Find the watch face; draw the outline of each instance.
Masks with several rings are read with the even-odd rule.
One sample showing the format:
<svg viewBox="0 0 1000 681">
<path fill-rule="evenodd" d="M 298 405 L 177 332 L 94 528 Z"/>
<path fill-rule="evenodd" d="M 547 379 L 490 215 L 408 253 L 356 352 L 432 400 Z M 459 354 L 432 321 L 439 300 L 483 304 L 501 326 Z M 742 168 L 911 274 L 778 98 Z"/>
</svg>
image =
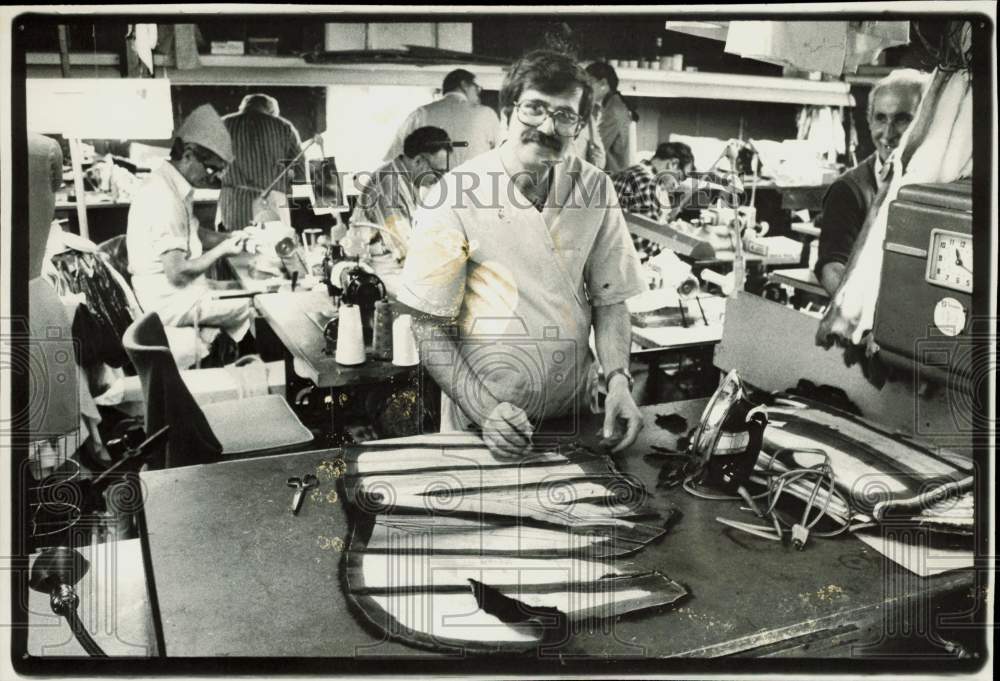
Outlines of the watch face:
<svg viewBox="0 0 1000 681">
<path fill-rule="evenodd" d="M 934 228 L 930 234 L 926 280 L 930 283 L 955 290 L 972 293 L 972 242 L 971 235 Z"/>
</svg>

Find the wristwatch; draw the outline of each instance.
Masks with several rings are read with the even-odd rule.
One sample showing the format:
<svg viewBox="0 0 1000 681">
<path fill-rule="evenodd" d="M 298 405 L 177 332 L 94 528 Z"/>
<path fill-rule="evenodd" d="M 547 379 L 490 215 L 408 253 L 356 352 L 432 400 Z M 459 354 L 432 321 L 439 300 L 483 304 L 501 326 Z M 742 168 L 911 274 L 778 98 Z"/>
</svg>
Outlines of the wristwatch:
<svg viewBox="0 0 1000 681">
<path fill-rule="evenodd" d="M 634 380 L 627 368 L 618 368 L 608 373 L 605 380 L 606 386 L 610 389 L 611 378 L 619 374 L 624 375 L 628 382 L 629 391 L 633 390 Z"/>
</svg>

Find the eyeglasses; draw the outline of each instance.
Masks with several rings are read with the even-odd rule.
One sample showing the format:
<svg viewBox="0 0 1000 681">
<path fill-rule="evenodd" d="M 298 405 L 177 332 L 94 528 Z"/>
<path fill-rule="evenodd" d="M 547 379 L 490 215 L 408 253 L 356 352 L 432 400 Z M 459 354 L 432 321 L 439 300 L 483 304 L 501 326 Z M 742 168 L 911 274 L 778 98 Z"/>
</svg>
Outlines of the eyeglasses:
<svg viewBox="0 0 1000 681">
<path fill-rule="evenodd" d="M 429 152 L 424 154 L 424 158 L 429 171 L 435 173 L 437 177 L 441 177 L 450 170 L 451 150 L 449 147 L 442 147 L 446 151 L 445 158 L 445 166 L 443 169 L 438 167 L 433 164 L 432 159 L 436 154 L 436 152 Z"/>
<path fill-rule="evenodd" d="M 207 175 L 212 176 L 225 172 L 227 166 L 223 165 L 219 166 L 209 163 L 201 159 L 199 160 L 205 169 Z"/>
<path fill-rule="evenodd" d="M 193 155 L 204 168 L 207 175 L 211 177 L 217 174 L 219 174 L 225 171 L 228 164 L 216 165 L 218 164 L 211 163 L 211 158 L 207 158 L 197 152 L 193 152 Z"/>
<path fill-rule="evenodd" d="M 568 137 L 574 136 L 579 132 L 582 122 L 581 116 L 575 112 L 567 109 L 557 109 L 553 110 L 544 102 L 536 100 L 525 100 L 515 104 L 518 119 L 522 124 L 534 127 L 541 126 L 548 117 L 553 120 L 555 132 L 561 136 Z"/>
</svg>

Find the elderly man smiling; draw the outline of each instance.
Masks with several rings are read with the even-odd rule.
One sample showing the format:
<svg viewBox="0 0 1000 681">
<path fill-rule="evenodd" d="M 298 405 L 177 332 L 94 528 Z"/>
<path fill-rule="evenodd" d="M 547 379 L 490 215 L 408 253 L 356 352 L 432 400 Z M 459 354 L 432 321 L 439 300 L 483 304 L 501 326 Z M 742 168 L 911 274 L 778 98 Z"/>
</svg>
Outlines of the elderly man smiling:
<svg viewBox="0 0 1000 681">
<path fill-rule="evenodd" d="M 889 179 L 883 176 L 890 166 L 887 162 L 913 118 L 919 105 L 926 78 L 921 72 L 911 69 L 895 70 L 876 84 L 870 92 L 867 117 L 875 152 L 855 167 L 845 173 L 832 184 L 824 199 L 820 223 L 821 229 L 819 251 L 815 272 L 824 289 L 832 295 L 839 287 L 844 275 L 847 263 L 873 201 L 879 189 Z"/>
<path fill-rule="evenodd" d="M 568 56 L 540 50 L 525 56 L 511 68 L 499 93 L 507 130 L 506 143 L 456 168 L 434 187 L 415 216 L 409 254 L 402 274 L 399 300 L 419 312 L 414 324 L 423 365 L 442 389 L 442 431 L 480 430 L 494 455 L 516 457 L 530 448 L 534 431 L 543 420 L 578 413 L 588 402 L 591 359 L 588 341 L 593 328 L 597 355 L 607 377 L 605 432 L 622 449 L 635 441 L 642 419 L 630 391 L 629 357 L 631 328 L 625 300 L 645 290 L 636 253 L 609 177 L 569 151 L 590 114 L 594 96 L 586 73 Z"/>
</svg>

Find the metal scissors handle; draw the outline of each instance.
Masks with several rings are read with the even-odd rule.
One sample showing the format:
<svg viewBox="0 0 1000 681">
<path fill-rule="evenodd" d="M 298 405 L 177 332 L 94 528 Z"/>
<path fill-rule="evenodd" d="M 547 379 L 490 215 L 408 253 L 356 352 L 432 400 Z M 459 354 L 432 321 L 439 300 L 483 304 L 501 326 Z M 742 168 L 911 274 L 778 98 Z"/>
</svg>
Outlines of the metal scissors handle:
<svg viewBox="0 0 1000 681">
<path fill-rule="evenodd" d="M 291 477 L 287 479 L 287 486 L 297 488 L 293 498 L 291 508 L 293 515 L 297 515 L 301 507 L 305 494 L 306 490 L 318 486 L 318 481 L 317 476 L 310 474 L 300 477 Z"/>
</svg>

